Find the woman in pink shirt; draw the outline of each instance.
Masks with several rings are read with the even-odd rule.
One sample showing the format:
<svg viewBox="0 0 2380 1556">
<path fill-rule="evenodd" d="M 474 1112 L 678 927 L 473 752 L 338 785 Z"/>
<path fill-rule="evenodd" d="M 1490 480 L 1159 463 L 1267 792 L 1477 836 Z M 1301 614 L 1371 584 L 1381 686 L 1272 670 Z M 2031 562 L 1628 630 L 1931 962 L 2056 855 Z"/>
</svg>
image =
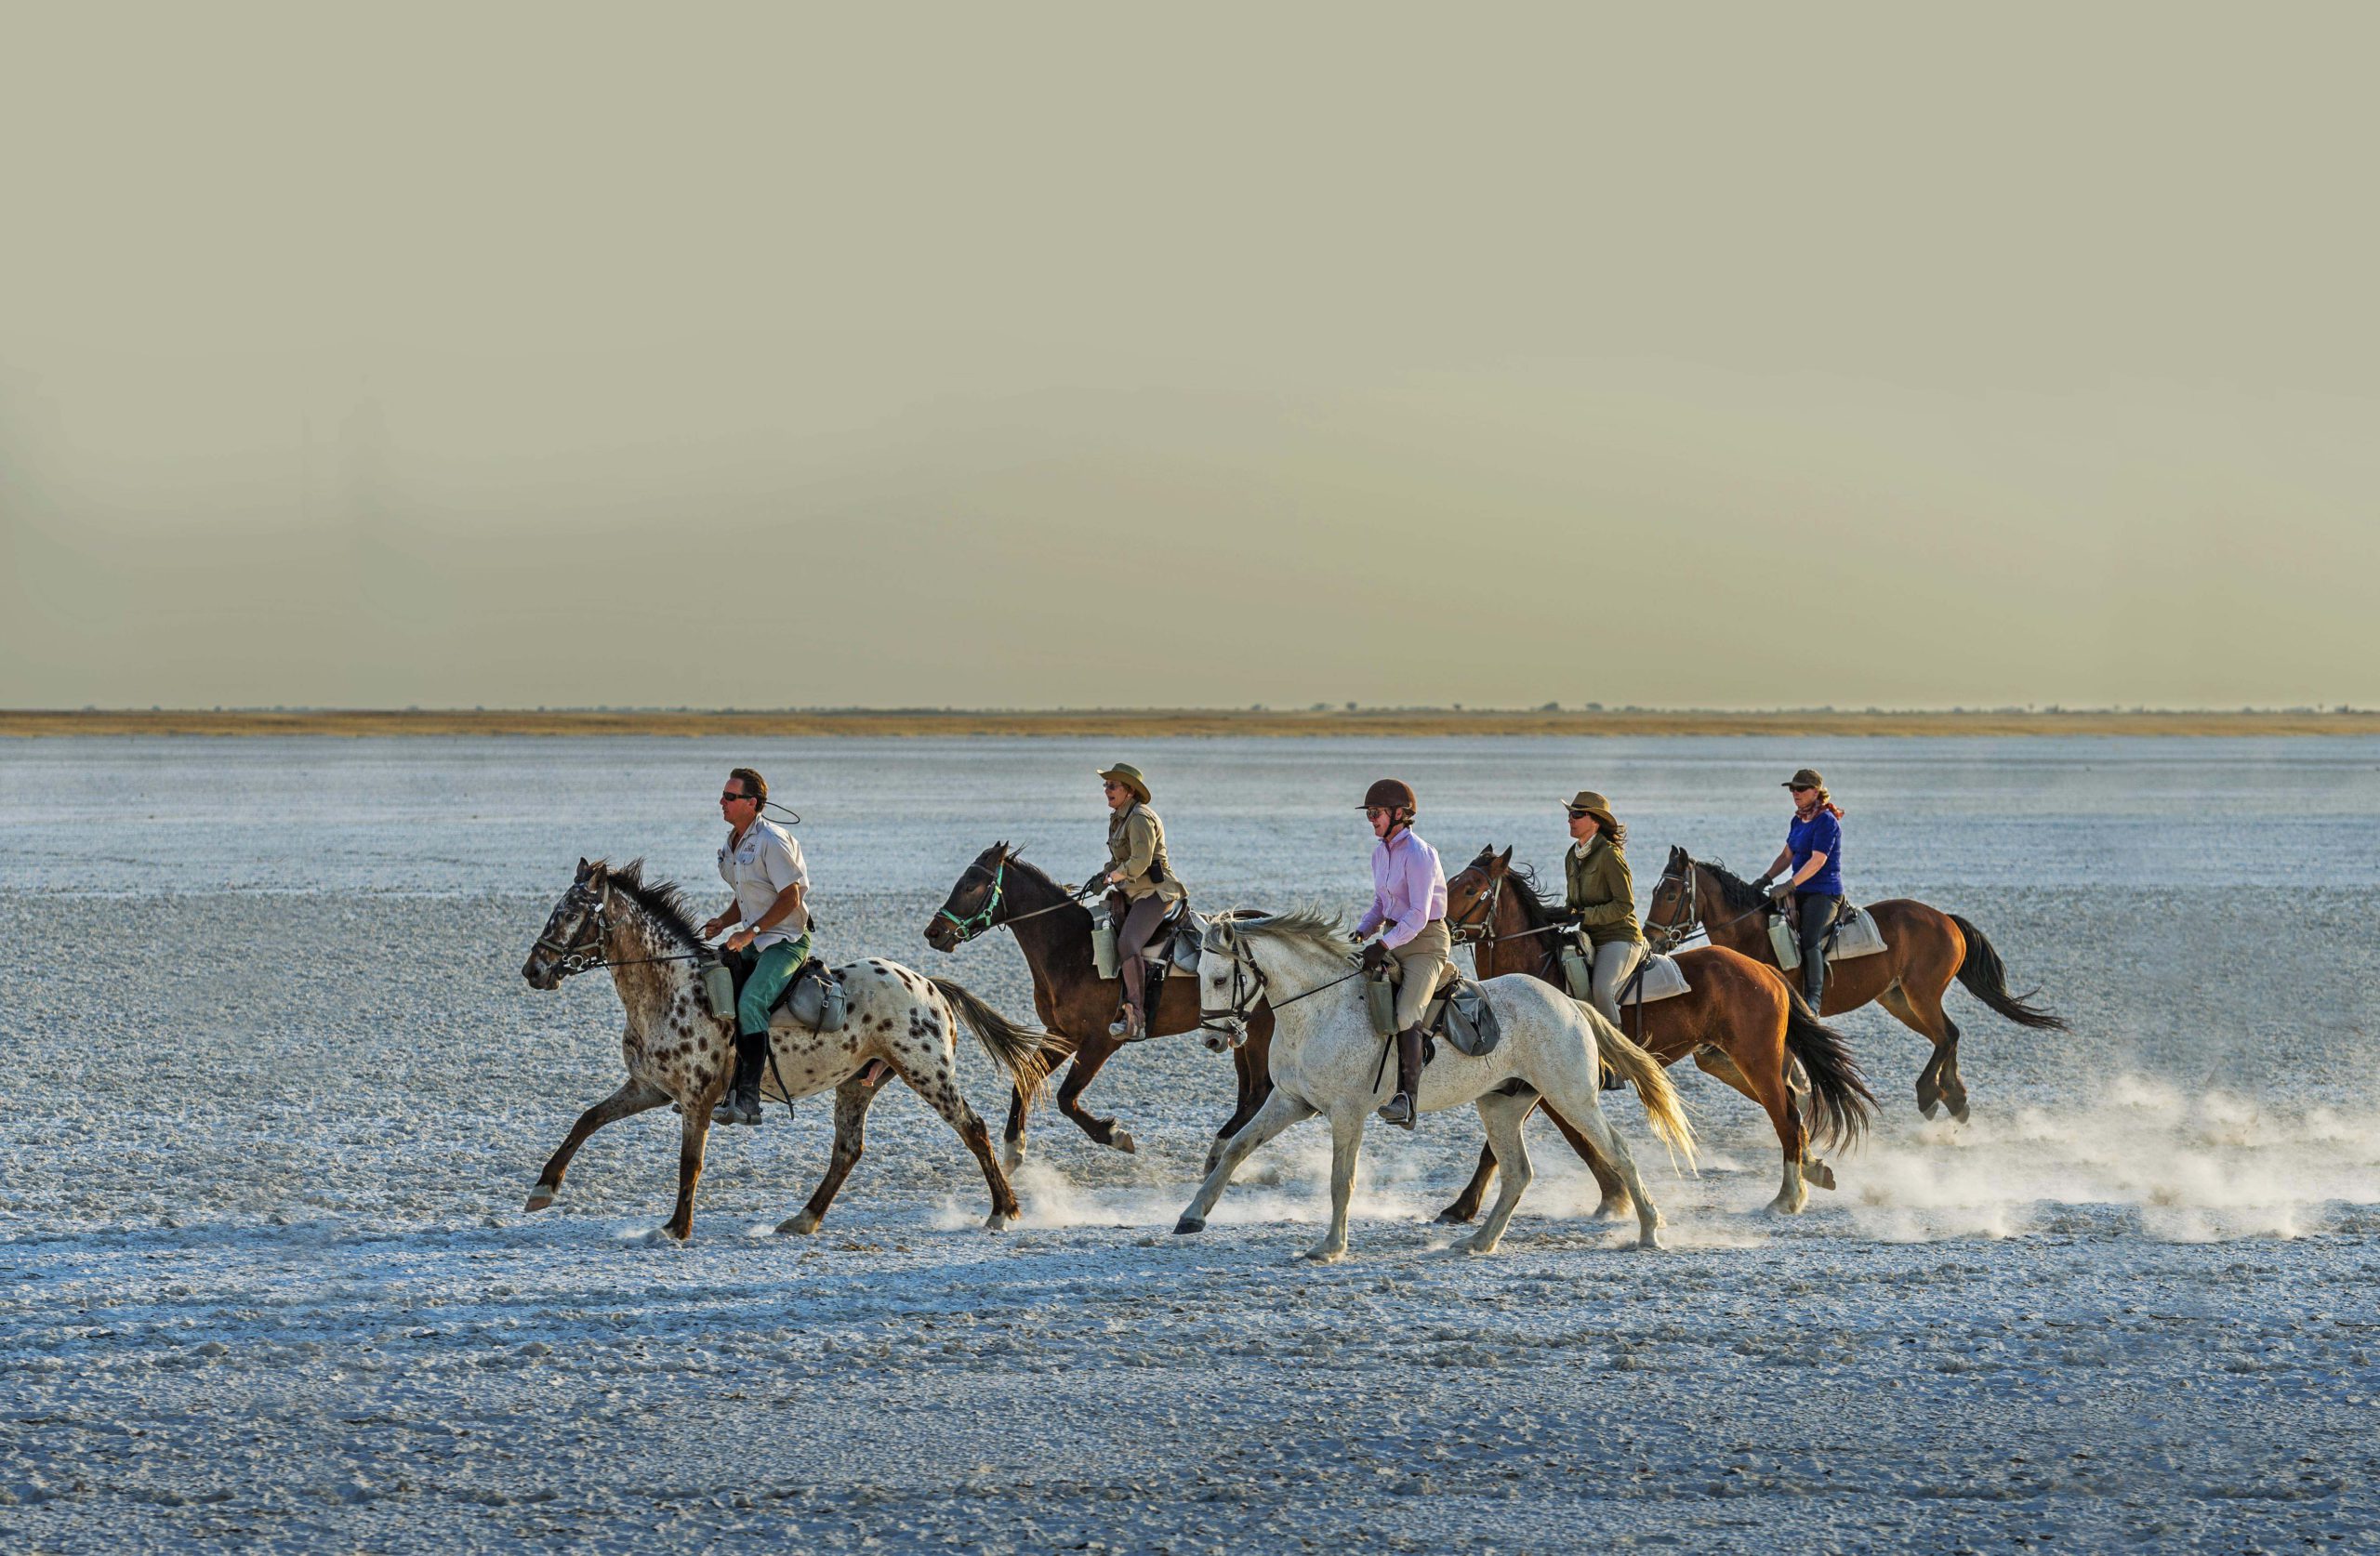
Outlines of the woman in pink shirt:
<svg viewBox="0 0 2380 1556">
<path fill-rule="evenodd" d="M 1366 970 L 1382 977 L 1391 956 L 1401 965 L 1402 978 L 1395 1003 L 1398 1058 L 1398 1090 L 1380 1111 L 1381 1118 L 1409 1129 L 1415 1125 L 1423 1042 L 1420 1022 L 1451 958 L 1451 941 L 1444 920 L 1448 899 L 1446 877 L 1435 850 L 1411 831 L 1419 802 L 1411 787 L 1398 779 L 1382 779 L 1369 786 L 1363 804 L 1377 841 L 1371 860 L 1376 896 L 1352 934 L 1356 941 L 1366 941 L 1362 957 Z"/>
</svg>

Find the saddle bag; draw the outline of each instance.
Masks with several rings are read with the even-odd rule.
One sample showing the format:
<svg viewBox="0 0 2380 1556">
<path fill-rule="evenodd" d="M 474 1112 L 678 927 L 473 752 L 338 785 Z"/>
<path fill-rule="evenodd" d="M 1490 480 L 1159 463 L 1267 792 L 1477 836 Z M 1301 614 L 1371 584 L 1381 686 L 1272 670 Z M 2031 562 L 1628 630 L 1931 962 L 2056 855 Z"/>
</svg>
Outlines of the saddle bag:
<svg viewBox="0 0 2380 1556">
<path fill-rule="evenodd" d="M 1198 969 L 1201 948 L 1209 924 L 1204 916 L 1187 909 L 1185 904 L 1180 914 L 1176 928 L 1171 933 L 1169 956 L 1172 967 L 1184 973 L 1195 974 Z"/>
<path fill-rule="evenodd" d="M 1398 1031 L 1395 1016 L 1395 987 L 1391 976 L 1385 972 L 1365 976 L 1364 982 L 1367 1009 L 1375 1034 L 1384 1039 L 1394 1037 Z M 1388 966 L 1395 967 L 1393 960 Z"/>
<path fill-rule="evenodd" d="M 848 1013 L 848 996 L 841 978 L 814 957 L 803 962 L 780 1004 L 796 1022 L 819 1032 L 840 1030 L 845 1024 Z"/>
<path fill-rule="evenodd" d="M 1501 1042 L 1501 1027 L 1481 984 L 1467 978 L 1457 982 L 1445 997 L 1440 1026 L 1447 1040 L 1460 1051 L 1474 1058 L 1492 1051 Z"/>
<path fill-rule="evenodd" d="M 723 961 L 714 956 L 701 965 L 698 976 L 706 1003 L 714 1017 L 733 1022 L 736 1018 L 737 992 L 733 972 Z"/>
<path fill-rule="evenodd" d="M 1781 911 L 1770 913 L 1767 921 L 1772 946 L 1779 968 L 1788 972 L 1797 970 L 1801 965 L 1801 956 L 1796 930 L 1789 916 Z"/>
</svg>

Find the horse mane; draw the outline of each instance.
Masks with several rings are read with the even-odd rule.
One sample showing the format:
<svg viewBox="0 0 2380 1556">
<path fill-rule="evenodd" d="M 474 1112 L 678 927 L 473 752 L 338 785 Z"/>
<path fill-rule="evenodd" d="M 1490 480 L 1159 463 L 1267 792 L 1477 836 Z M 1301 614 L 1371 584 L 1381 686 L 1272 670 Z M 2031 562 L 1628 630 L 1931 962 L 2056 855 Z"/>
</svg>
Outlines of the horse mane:
<svg viewBox="0 0 2380 1556">
<path fill-rule="evenodd" d="M 1236 932 L 1252 939 L 1275 939 L 1344 961 L 1350 954 L 1343 919 L 1338 914 L 1306 906 L 1277 914 L 1249 908 L 1234 909 L 1215 916 L 1232 927 Z"/>
<path fill-rule="evenodd" d="M 1520 901 L 1531 929 L 1539 928 L 1550 921 L 1554 916 L 1554 910 L 1544 902 L 1541 894 L 1543 890 L 1533 870 L 1527 866 L 1510 866 L 1506 873 L 1506 881 Z"/>
<path fill-rule="evenodd" d="M 1689 856 L 1688 864 L 1709 870 L 1718 883 L 1723 900 L 1728 908 L 1739 911 L 1749 911 L 1767 901 L 1767 897 L 1750 883 L 1738 877 L 1718 861 L 1695 859 Z"/>
<path fill-rule="evenodd" d="M 607 871 L 610 883 L 634 900 L 660 928 L 688 949 L 700 949 L 705 945 L 683 890 L 672 882 L 661 880 L 648 882 L 643 878 L 644 860 L 641 857 L 618 867 L 610 867 L 607 861 L 596 861 L 596 867 Z"/>
</svg>

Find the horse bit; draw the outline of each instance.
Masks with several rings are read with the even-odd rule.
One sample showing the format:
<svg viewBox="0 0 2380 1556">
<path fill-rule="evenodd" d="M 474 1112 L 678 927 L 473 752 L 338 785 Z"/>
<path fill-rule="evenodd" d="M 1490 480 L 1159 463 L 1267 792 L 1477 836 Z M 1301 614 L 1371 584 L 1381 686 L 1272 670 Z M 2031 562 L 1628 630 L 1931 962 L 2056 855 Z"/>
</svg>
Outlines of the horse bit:
<svg viewBox="0 0 2380 1556">
<path fill-rule="evenodd" d="M 604 966 L 603 949 L 610 934 L 606 917 L 609 891 L 608 884 L 596 894 L 592 912 L 580 921 L 580 930 L 566 943 L 560 940 L 549 930 L 533 943 L 533 950 L 545 953 L 557 959 L 557 981 Z M 571 896 L 583 898 L 586 890 L 583 884 L 574 884 Z"/>
</svg>

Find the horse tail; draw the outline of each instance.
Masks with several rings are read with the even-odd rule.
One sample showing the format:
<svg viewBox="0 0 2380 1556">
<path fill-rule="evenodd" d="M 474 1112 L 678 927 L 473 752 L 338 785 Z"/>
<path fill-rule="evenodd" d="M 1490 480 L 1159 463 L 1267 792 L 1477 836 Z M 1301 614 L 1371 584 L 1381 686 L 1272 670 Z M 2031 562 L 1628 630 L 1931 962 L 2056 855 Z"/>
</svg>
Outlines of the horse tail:
<svg viewBox="0 0 2380 1556">
<path fill-rule="evenodd" d="M 1800 992 L 1788 986 L 1789 1007 L 1785 1035 L 1786 1049 L 1801 1063 L 1813 1089 L 1809 1116 L 1812 1144 L 1851 1149 L 1872 1121 L 1877 1101 L 1841 1035 L 1820 1022 Z"/>
<path fill-rule="evenodd" d="M 1966 953 L 1955 976 L 1967 991 L 2003 1017 L 2023 1027 L 2069 1032 L 2069 1023 L 2052 1012 L 2030 1003 L 2038 988 L 2022 996 L 2012 996 L 2007 986 L 2005 965 L 1982 930 L 1962 916 L 1949 915 L 1965 940 Z"/>
<path fill-rule="evenodd" d="M 929 980 L 958 1012 L 980 1042 L 988 1057 L 1010 1075 L 1017 1091 L 1028 1106 L 1037 1100 L 1047 1081 L 1051 1060 L 1045 1051 L 1046 1035 L 1019 1027 L 988 1004 L 954 981 L 934 976 Z"/>
<path fill-rule="evenodd" d="M 1593 1022 L 1600 1059 L 1636 1090 L 1654 1132 L 1671 1151 L 1673 1161 L 1682 1154 L 1686 1170 L 1694 1169 L 1696 1142 L 1692 1127 L 1684 1112 L 1677 1093 L 1659 1061 L 1606 1020 Z"/>
</svg>

